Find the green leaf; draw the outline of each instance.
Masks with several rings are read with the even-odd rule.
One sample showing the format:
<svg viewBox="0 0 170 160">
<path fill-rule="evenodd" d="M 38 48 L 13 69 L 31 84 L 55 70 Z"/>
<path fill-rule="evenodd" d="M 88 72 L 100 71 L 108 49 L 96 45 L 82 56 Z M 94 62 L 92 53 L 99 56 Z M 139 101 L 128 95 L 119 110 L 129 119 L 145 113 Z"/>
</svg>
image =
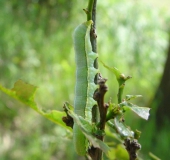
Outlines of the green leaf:
<svg viewBox="0 0 170 160">
<path fill-rule="evenodd" d="M 30 84 L 26 83 L 21 80 L 17 80 L 19 81 L 15 82 L 14 87 L 10 90 L 14 92 L 15 92 L 16 96 L 22 100 L 22 101 L 26 101 L 31 100 L 29 101 L 34 101 L 34 95 L 37 88 L 37 87 Z"/>
<path fill-rule="evenodd" d="M 113 131 L 111 129 L 113 124 L 112 122 L 111 126 L 107 123 L 111 122 L 109 121 L 106 123 L 108 124 L 105 129 L 105 134 L 106 132 L 107 137 L 109 137 L 113 139 L 113 141 L 110 141 L 106 143 L 110 145 L 111 144 L 112 145 L 118 143 L 116 141 L 120 142 L 121 144 L 122 142 L 122 140 L 121 140 L 119 135 L 117 133 L 113 133 Z M 110 152 L 110 151 L 109 150 L 109 152 Z"/>
<path fill-rule="evenodd" d="M 41 111 L 43 112 L 39 113 L 51 121 L 67 129 L 71 131 L 71 128 L 66 126 L 66 124 L 62 121 L 62 117 L 66 116 L 65 115 L 65 112 L 55 110 L 52 110 L 48 111 Z"/>
<path fill-rule="evenodd" d="M 137 98 L 142 97 L 142 95 L 126 95 L 126 96 L 125 100 L 128 101 L 132 99 L 136 99 Z"/>
<path fill-rule="evenodd" d="M 114 145 L 113 149 L 112 147 L 107 156 L 107 160 L 129 160 L 129 156 L 128 153 L 122 144 L 124 142 L 121 142 L 121 144 L 114 144 Z"/>
<path fill-rule="evenodd" d="M 93 134 L 93 126 L 94 128 L 93 124 L 90 124 L 87 120 L 86 121 L 83 117 L 79 116 L 76 114 L 71 110 L 69 108 L 68 104 L 66 104 L 66 107 L 68 111 L 68 114 L 74 119 L 74 123 L 76 123 L 78 125 L 82 132 L 85 136 L 95 148 L 99 148 L 104 152 L 107 154 L 110 148 L 102 141 L 96 138 Z"/>
<path fill-rule="evenodd" d="M 28 106 L 33 109 L 40 114 L 51 121 L 67 129 L 71 130 L 70 128 L 66 126 L 64 122 L 62 121 L 62 117 L 65 116 L 65 112 L 57 111 L 58 110 L 45 111 L 38 107 L 34 100 L 35 90 L 36 92 L 37 87 L 30 84 L 26 83 L 21 80 L 18 80 L 14 85 L 14 86 L 11 90 L 4 87 L 0 85 L 0 90 L 11 97 L 18 100 Z"/>
<path fill-rule="evenodd" d="M 108 125 L 112 128 L 118 133 L 119 133 L 119 134 L 123 139 L 129 137 L 134 137 L 134 132 L 131 130 L 126 126 L 125 125 L 124 123 L 120 121 L 116 118 L 114 118 L 114 123 L 113 123 L 110 121 L 107 122 Z"/>
<path fill-rule="evenodd" d="M 107 144 L 106 144 L 102 141 L 98 139 L 94 136 L 91 134 L 87 132 L 83 132 L 83 133 L 86 137 L 91 143 L 95 148 L 99 148 L 104 152 L 107 154 L 110 149 Z"/>
<path fill-rule="evenodd" d="M 119 84 L 120 87 L 123 83 L 125 83 L 125 81 L 131 78 L 131 76 L 127 76 L 127 77 L 122 73 L 115 67 L 110 67 L 105 64 L 101 61 L 100 61 L 103 65 L 103 66 L 109 70 L 113 73 L 115 74 L 113 75 L 115 75 L 117 80 Z"/>
<path fill-rule="evenodd" d="M 27 105 L 32 105 L 30 106 L 34 109 L 36 109 L 34 99 L 34 95 L 37 88 L 37 87 L 24 82 L 22 80 L 18 80 L 14 85 L 14 87 L 10 90 L 0 85 L 0 90 L 7 94 L 8 95 L 22 102 Z"/>
<path fill-rule="evenodd" d="M 131 110 L 137 114 L 137 115 L 146 120 L 148 120 L 149 116 L 149 112 L 150 108 L 144 107 L 130 107 Z"/>
<path fill-rule="evenodd" d="M 131 103 L 125 101 L 121 103 L 120 106 L 122 106 L 124 110 L 131 110 L 132 111 L 142 118 L 146 120 L 148 120 L 149 116 L 149 114 L 150 108 L 146 107 L 140 107 Z"/>
<path fill-rule="evenodd" d="M 114 67 L 110 67 L 105 64 L 101 61 L 100 61 L 103 65 L 103 66 L 112 72 L 113 72 L 117 79 L 121 78 L 120 77 L 121 73 L 118 69 Z"/>
<path fill-rule="evenodd" d="M 113 67 L 113 68 L 108 66 L 101 61 L 101 62 L 105 68 L 106 68 L 115 74 L 117 80 L 119 85 L 118 94 L 117 93 L 118 98 L 118 102 L 119 104 L 122 100 L 123 91 L 124 89 L 126 80 L 127 80 L 133 77 L 129 76 L 127 76 L 127 77 L 118 70 L 117 68 Z"/>
<path fill-rule="evenodd" d="M 134 132 L 132 131 L 126 126 L 125 125 L 122 121 L 121 123 L 116 117 L 114 120 L 114 124 L 118 132 L 121 136 L 122 137 L 124 138 L 129 137 L 134 137 Z"/>
</svg>

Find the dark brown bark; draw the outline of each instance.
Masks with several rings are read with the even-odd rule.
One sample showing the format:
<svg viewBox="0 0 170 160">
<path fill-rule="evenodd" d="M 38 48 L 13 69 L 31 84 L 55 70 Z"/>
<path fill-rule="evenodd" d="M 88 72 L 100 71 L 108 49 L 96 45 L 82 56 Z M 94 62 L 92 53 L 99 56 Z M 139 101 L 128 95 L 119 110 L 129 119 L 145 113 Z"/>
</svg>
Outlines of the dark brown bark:
<svg viewBox="0 0 170 160">
<path fill-rule="evenodd" d="M 156 108 L 152 108 L 154 109 L 157 108 L 156 115 L 156 119 L 157 125 L 160 129 L 164 124 L 164 123 L 170 120 L 170 42 L 169 40 L 169 45 L 167 53 L 167 58 L 165 64 L 164 70 L 161 81 L 154 98 L 152 105 L 152 106 Z"/>
</svg>

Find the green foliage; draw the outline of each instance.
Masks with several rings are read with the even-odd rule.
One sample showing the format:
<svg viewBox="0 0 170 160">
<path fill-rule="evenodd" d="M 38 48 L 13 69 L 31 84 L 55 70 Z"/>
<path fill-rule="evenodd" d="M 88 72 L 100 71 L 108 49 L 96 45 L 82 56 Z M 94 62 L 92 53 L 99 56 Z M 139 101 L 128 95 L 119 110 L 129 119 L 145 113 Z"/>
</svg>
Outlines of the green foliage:
<svg viewBox="0 0 170 160">
<path fill-rule="evenodd" d="M 34 86 L 24 82 L 22 80 L 18 80 L 14 85 L 14 87 L 10 90 L 5 88 L 0 85 L 0 90 L 7 94 L 8 95 L 18 100 L 27 105 L 36 111 L 43 116 L 57 124 L 58 124 L 67 129 L 66 125 L 62 122 L 62 117 L 64 117 L 64 112 L 62 112 L 54 110 L 47 112 L 37 107 L 37 106 L 34 100 L 34 95 L 37 88 L 37 87 Z M 149 109 L 143 107 L 139 107 L 135 105 L 128 103 L 130 102 L 123 101 L 122 103 L 118 104 L 118 106 L 115 111 L 115 106 L 112 104 L 110 104 L 110 108 L 113 107 L 110 111 L 111 112 L 108 120 L 113 119 L 114 123 L 113 125 L 111 121 L 108 122 L 109 126 L 115 130 L 121 137 L 122 139 L 126 139 L 127 137 L 134 138 L 134 132 L 132 131 L 122 123 L 120 119 L 121 119 L 122 113 L 129 109 L 129 108 L 140 116 L 145 119 L 148 119 L 149 113 Z M 74 119 L 74 123 L 78 126 L 81 132 L 89 141 L 94 147 L 99 148 L 108 155 L 109 147 L 103 142 L 95 137 L 94 135 L 99 134 L 100 134 L 100 130 L 94 128 L 96 127 L 83 117 L 74 113 L 73 111 L 73 107 L 67 103 L 66 102 L 65 107 L 66 113 Z M 115 75 L 120 86 L 119 88 L 123 85 L 128 78 L 125 78 L 117 69 L 108 67 L 109 66 L 103 65 L 112 71 Z M 129 101 L 131 99 L 129 98 L 139 97 L 137 96 L 127 96 Z M 78 131 L 74 130 L 74 134 L 78 134 Z M 82 137 L 78 136 L 80 143 Z M 84 145 L 86 144 L 82 143 L 80 144 L 86 146 Z M 119 98 L 119 93 L 118 95 L 118 100 Z M 119 112 L 116 111 L 119 110 Z M 139 131 L 138 134 L 139 136 Z"/>
<path fill-rule="evenodd" d="M 36 104 L 34 100 L 34 95 L 37 88 L 37 87 L 34 86 L 24 82 L 22 80 L 18 80 L 14 85 L 14 87 L 10 90 L 5 88 L 0 85 L 0 90 L 7 94 L 8 95 L 20 101 L 26 105 L 33 109 L 40 114 L 50 120 L 59 125 L 60 125 L 65 128 L 68 129 L 62 120 L 62 118 L 65 114 L 64 112 L 56 111 L 58 110 L 45 111 L 39 108 Z"/>
<path fill-rule="evenodd" d="M 131 103 L 124 101 L 126 102 L 123 102 L 119 105 L 122 106 L 125 111 L 127 110 L 131 110 L 132 111 L 142 118 L 146 120 L 148 120 L 149 114 L 149 112 L 150 108 L 144 107 L 140 107 Z"/>
<path fill-rule="evenodd" d="M 109 148 L 105 143 L 98 139 L 94 136 L 95 134 L 96 132 L 93 125 L 88 122 L 90 121 L 88 121 L 82 117 L 80 116 L 79 116 L 73 112 L 70 108 L 74 108 L 71 106 L 67 103 L 66 102 L 65 106 L 69 115 L 74 119 L 74 123 L 76 123 L 79 127 L 81 130 L 81 131 L 84 135 L 94 147 L 99 148 L 104 152 L 107 153 L 109 150 Z M 80 138 L 79 140 L 81 140 Z M 95 133 L 94 132 L 95 130 Z"/>
<path fill-rule="evenodd" d="M 134 112 L 139 116 L 142 118 L 147 120 L 149 116 L 149 112 L 150 108 L 142 107 L 140 107 L 131 103 L 127 102 L 130 100 L 135 98 L 142 97 L 139 95 L 126 95 L 126 98 L 124 100 L 122 99 L 123 91 L 125 86 L 125 82 L 130 78 L 132 77 L 129 76 L 125 77 L 125 75 L 120 72 L 117 68 L 113 68 L 109 67 L 102 62 L 102 63 L 104 66 L 105 67 L 112 72 L 113 72 L 116 77 L 117 80 L 119 85 L 118 90 L 118 95 L 117 93 L 118 98 L 118 102 L 121 108 L 122 106 L 125 113 L 126 110 L 130 110 Z"/>
</svg>

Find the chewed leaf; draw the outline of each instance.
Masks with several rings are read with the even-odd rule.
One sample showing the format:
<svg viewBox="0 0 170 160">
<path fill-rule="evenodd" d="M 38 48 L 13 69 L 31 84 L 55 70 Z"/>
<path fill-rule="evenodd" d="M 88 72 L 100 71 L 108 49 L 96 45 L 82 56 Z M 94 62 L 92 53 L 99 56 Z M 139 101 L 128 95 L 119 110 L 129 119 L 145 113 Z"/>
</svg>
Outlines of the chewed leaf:
<svg viewBox="0 0 170 160">
<path fill-rule="evenodd" d="M 65 112 L 57 111 L 58 110 L 45 111 L 38 107 L 34 100 L 34 95 L 37 88 L 37 87 L 30 84 L 26 83 L 21 80 L 18 80 L 14 85 L 14 86 L 11 90 L 4 87 L 0 85 L 0 90 L 11 97 L 20 101 L 24 104 L 28 106 L 36 111 L 43 116 L 55 123 L 65 128 L 70 130 L 70 128 L 66 126 L 64 122 L 62 121 L 62 117 L 65 116 Z"/>
<path fill-rule="evenodd" d="M 150 108 L 144 107 L 130 107 L 131 110 L 137 114 L 137 115 L 146 120 L 148 120 L 149 116 L 149 112 Z"/>
<path fill-rule="evenodd" d="M 149 116 L 149 112 L 150 108 L 146 107 L 140 107 L 131 103 L 124 101 L 126 102 L 123 102 L 120 104 L 121 108 L 122 106 L 124 110 L 131 110 L 132 111 L 142 118 L 146 120 L 148 120 Z"/>
<path fill-rule="evenodd" d="M 130 101 L 129 100 L 137 98 L 142 97 L 142 95 L 126 95 L 126 101 Z"/>
<path fill-rule="evenodd" d="M 67 105 L 66 105 L 68 112 L 69 115 L 74 119 L 74 123 L 76 123 L 79 127 L 82 132 L 85 136 L 91 143 L 94 147 L 99 148 L 104 152 L 106 153 L 108 152 L 110 148 L 103 142 L 95 137 L 92 132 L 93 130 L 93 125 L 91 124 L 86 120 L 82 117 L 77 115 L 78 114 L 75 114 L 72 110 L 71 111 Z"/>
<path fill-rule="evenodd" d="M 18 97 L 24 100 L 28 100 L 33 99 L 34 94 L 37 88 L 37 87 L 30 84 L 26 83 L 21 80 L 17 80 L 19 81 L 15 82 L 14 87 L 10 90 L 13 91 L 14 91 Z"/>
<path fill-rule="evenodd" d="M 37 88 L 37 87 L 30 84 L 26 83 L 21 80 L 19 80 L 13 85 L 15 86 L 11 89 L 8 89 L 0 85 L 0 90 L 7 94 L 8 95 L 18 100 L 36 110 L 37 110 L 37 107 L 34 100 L 34 95 Z"/>
</svg>

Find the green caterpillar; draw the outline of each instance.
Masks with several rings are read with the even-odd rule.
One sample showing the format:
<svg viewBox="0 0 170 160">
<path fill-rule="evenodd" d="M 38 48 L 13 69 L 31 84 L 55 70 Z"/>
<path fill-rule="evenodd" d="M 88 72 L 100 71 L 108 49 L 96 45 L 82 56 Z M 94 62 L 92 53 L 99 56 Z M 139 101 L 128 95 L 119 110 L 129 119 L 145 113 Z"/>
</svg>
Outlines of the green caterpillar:
<svg viewBox="0 0 170 160">
<path fill-rule="evenodd" d="M 75 51 L 76 69 L 76 80 L 75 93 L 74 108 L 74 112 L 79 116 L 81 116 L 87 120 L 91 123 L 92 117 L 92 107 L 96 104 L 97 104 L 95 100 L 93 99 L 93 95 L 96 89 L 97 89 L 97 85 L 94 82 L 95 77 L 98 72 L 98 69 L 94 68 L 94 63 L 98 55 L 92 51 L 92 48 L 90 40 L 90 31 L 93 21 L 91 20 L 88 21 L 83 23 L 78 26 L 75 30 L 73 34 L 74 47 Z M 80 155 L 85 155 L 87 150 L 87 146 L 88 141 L 87 140 L 80 130 L 77 124 L 75 123 L 74 122 L 73 131 L 73 139 L 76 152 Z"/>
</svg>

